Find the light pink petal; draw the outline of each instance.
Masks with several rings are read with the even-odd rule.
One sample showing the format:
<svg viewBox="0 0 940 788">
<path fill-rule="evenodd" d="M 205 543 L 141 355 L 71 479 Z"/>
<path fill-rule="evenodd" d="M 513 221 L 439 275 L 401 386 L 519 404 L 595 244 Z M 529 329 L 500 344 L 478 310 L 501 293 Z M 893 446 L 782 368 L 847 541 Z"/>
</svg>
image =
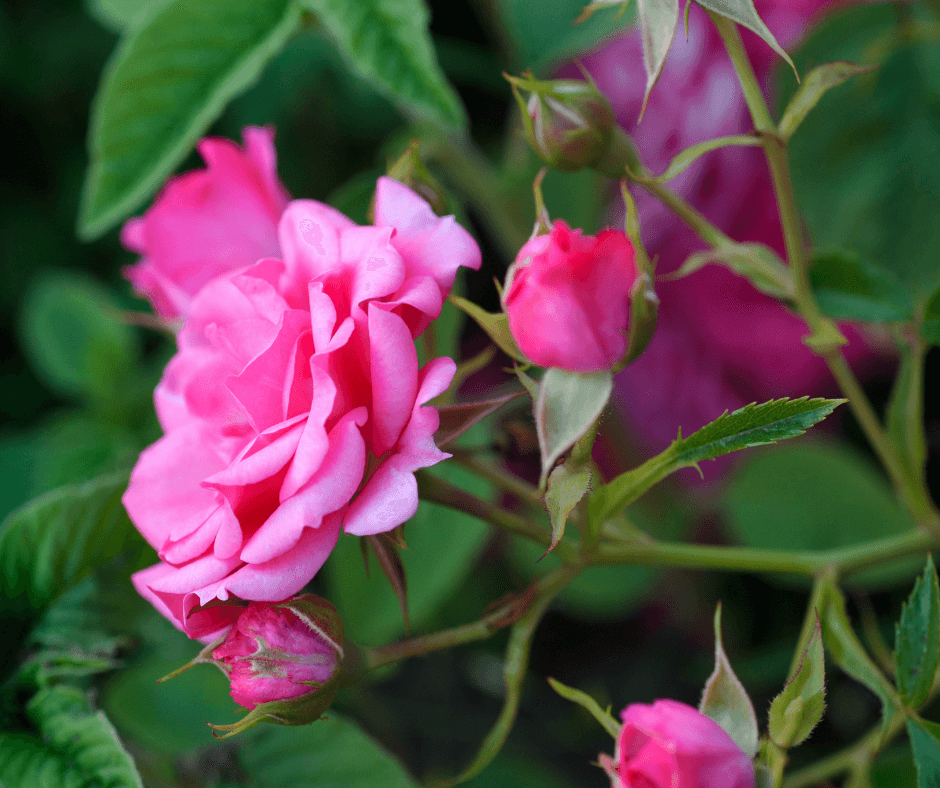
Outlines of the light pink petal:
<svg viewBox="0 0 940 788">
<path fill-rule="evenodd" d="M 341 213 L 326 205 L 313 200 L 294 200 L 284 212 L 279 223 L 279 236 L 286 268 L 286 290 L 292 291 L 302 287 L 305 298 L 308 283 L 321 275 L 335 270 L 340 259 L 339 244 L 339 232 L 357 225 Z"/>
<path fill-rule="evenodd" d="M 253 306 L 257 314 L 273 324 L 277 324 L 282 313 L 289 308 L 286 302 L 276 288 L 280 279 L 284 273 L 284 265 L 281 260 L 274 258 L 265 258 L 232 277 L 231 282 L 246 298 Z"/>
<path fill-rule="evenodd" d="M 417 391 L 418 361 L 413 339 L 407 326 L 399 316 L 370 303 L 369 316 L 370 365 L 372 384 L 372 446 L 375 456 L 381 456 L 394 445 L 411 414 Z"/>
<path fill-rule="evenodd" d="M 223 464 L 206 434 L 198 429 L 181 429 L 170 433 L 143 451 L 131 475 L 129 486 L 122 499 L 132 521 L 147 541 L 158 551 L 173 533 L 177 539 L 196 530 L 219 507 L 217 493 L 199 485 L 203 479 L 220 469 Z"/>
<path fill-rule="evenodd" d="M 481 254 L 478 246 L 469 233 L 456 223 L 453 216 L 438 218 L 426 201 L 402 184 L 387 177 L 380 177 L 376 185 L 375 222 L 376 226 L 390 226 L 397 228 L 392 243 L 404 259 L 409 276 L 424 274 L 432 276 L 438 284 L 443 295 L 449 293 L 459 267 L 464 266 L 477 270 L 481 264 Z"/>
<path fill-rule="evenodd" d="M 193 347 L 177 353 L 168 364 L 154 394 L 155 408 L 162 427 L 167 432 L 186 427 L 199 420 L 216 424 L 236 425 L 247 422 L 238 402 L 226 388 L 218 383 L 237 371 L 230 356 L 208 347 Z"/>
<path fill-rule="evenodd" d="M 304 427 L 303 423 L 297 423 L 271 441 L 264 436 L 258 436 L 250 447 L 246 455 L 227 467 L 205 479 L 203 485 L 216 488 L 239 486 L 256 483 L 275 475 L 279 471 L 290 461 L 300 440 Z"/>
<path fill-rule="evenodd" d="M 359 429 L 367 419 L 366 409 L 358 409 L 345 416 L 330 432 L 328 451 L 315 475 L 299 492 L 282 502 L 275 511 L 248 541 L 240 555 L 244 561 L 254 564 L 264 563 L 290 550 L 300 537 L 303 529 L 319 527 L 324 516 L 345 506 L 358 488 L 365 468 L 365 445 Z"/>
<path fill-rule="evenodd" d="M 161 614 L 180 631 L 185 632 L 183 625 L 182 600 L 176 600 L 172 599 L 166 600 L 151 589 L 150 583 L 157 581 L 165 575 L 175 571 L 175 568 L 164 563 L 160 563 L 132 574 L 131 579 L 134 586 L 138 593 L 155 607 L 157 611 Z"/>
<path fill-rule="evenodd" d="M 313 475 L 321 466 L 330 444 L 325 425 L 332 412 L 336 397 L 336 386 L 328 374 L 315 365 L 311 364 L 311 370 L 313 382 L 313 396 L 307 419 L 290 467 L 283 483 L 280 494 L 281 501 L 293 496 Z"/>
<path fill-rule="evenodd" d="M 149 586 L 155 593 L 172 595 L 189 593 L 192 589 L 201 587 L 216 582 L 226 576 L 242 562 L 238 558 L 220 559 L 211 554 L 207 554 L 181 567 L 176 567 L 149 582 Z"/>
<path fill-rule="evenodd" d="M 351 270 L 352 279 L 349 285 L 349 296 L 353 316 L 362 321 L 366 316 L 361 307 L 367 300 L 383 298 L 397 291 L 405 279 L 405 266 L 399 254 L 389 242 L 393 231 L 387 227 L 356 227 L 344 230 L 339 240 L 342 264 Z"/>
<path fill-rule="evenodd" d="M 397 292 L 383 302 L 384 306 L 400 315 L 408 326 L 413 337 L 417 338 L 434 318 L 440 315 L 443 303 L 441 290 L 435 281 L 426 275 L 408 278 Z"/>
<path fill-rule="evenodd" d="M 230 507 L 226 501 L 222 498 L 217 509 L 207 518 L 205 522 L 193 531 L 175 540 L 172 533 L 158 552 L 160 559 L 169 564 L 180 566 L 199 557 L 205 553 L 215 540 L 223 521 L 227 518 L 233 516 Z"/>
</svg>

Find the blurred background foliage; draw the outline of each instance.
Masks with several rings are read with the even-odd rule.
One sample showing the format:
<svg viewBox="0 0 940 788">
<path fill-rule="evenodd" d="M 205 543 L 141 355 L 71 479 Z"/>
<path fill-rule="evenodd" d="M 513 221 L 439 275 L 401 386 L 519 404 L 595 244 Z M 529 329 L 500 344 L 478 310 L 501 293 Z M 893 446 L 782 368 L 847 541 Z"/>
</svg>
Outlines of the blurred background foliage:
<svg viewBox="0 0 940 788">
<path fill-rule="evenodd" d="M 147 306 L 133 295 L 120 270 L 135 258 L 121 247 L 115 230 L 93 243 L 79 243 L 75 230 L 91 101 L 130 4 L 122 0 L 3 0 L 0 6 L 0 122 L 9 142 L 0 175 L 0 380 L 0 515 L 56 486 L 130 468 L 140 450 L 159 436 L 150 396 L 173 346 L 171 336 L 149 324 Z M 501 658 L 506 636 L 387 668 L 375 681 L 342 691 L 333 722 L 296 730 L 264 729 L 232 742 L 214 743 L 205 722 L 231 722 L 235 711 L 220 674 L 204 666 L 162 686 L 154 681 L 187 660 L 196 648 L 131 591 L 127 574 L 153 559 L 140 541 L 116 563 L 84 581 L 53 607 L 30 649 L 47 648 L 42 631 L 64 633 L 61 621 L 80 622 L 89 654 L 101 653 L 105 670 L 93 679 L 100 704 L 123 735 L 149 786 L 327 785 L 331 758 L 368 760 L 359 733 L 340 716 L 352 715 L 418 777 L 451 774 L 468 760 L 498 713 L 502 694 Z M 613 743 L 585 713 L 558 697 L 543 679 L 551 675 L 617 708 L 663 696 L 695 703 L 712 661 L 712 610 L 724 599 L 726 649 L 761 713 L 784 679 L 803 614 L 806 586 L 775 578 L 630 567 L 591 568 L 563 594 L 536 634 L 523 709 L 505 751 L 471 788 L 603 786 L 604 775 L 589 763 Z M 938 101 L 940 87 L 939 49 L 920 46 L 911 36 L 892 46 L 905 6 L 857 8 L 823 27 L 795 57 L 798 67 L 887 48 L 883 70 L 831 93 L 801 131 L 793 152 L 798 193 L 817 242 L 850 248 L 923 292 L 933 292 L 940 280 Z M 846 409 L 837 432 L 778 449 L 753 452 L 721 495 L 705 486 L 689 497 L 681 481 L 657 488 L 632 515 L 638 524 L 663 537 L 806 549 L 837 547 L 906 529 L 910 526 L 874 466 Z M 375 178 L 406 143 L 410 126 L 392 104 L 349 70 L 323 31 L 306 26 L 267 67 L 258 83 L 232 102 L 210 132 L 238 140 L 245 124 L 275 125 L 280 176 L 293 195 L 326 200 L 363 221 Z M 615 30 L 611 14 L 597 14 L 588 25 L 572 28 L 580 0 L 433 0 L 431 28 L 442 68 L 462 96 L 474 140 L 501 166 L 501 184 L 518 195 L 519 231 L 525 238 L 532 219 L 530 182 L 538 167 L 513 125 L 514 102 L 500 71 L 545 73 Z M 548 570 L 554 560 L 469 518 L 425 504 L 408 531 L 412 623 L 418 632 L 473 620 L 493 601 Z M 396 602 L 379 571 L 366 578 L 356 541 L 344 538 L 313 587 L 341 608 L 351 637 L 367 645 L 388 642 L 404 633 Z M 855 739 L 878 719 L 875 696 L 834 670 L 829 673 L 829 713 L 809 743 L 793 755 L 797 764 Z M 881 648 L 920 561 L 876 569 L 859 580 L 856 610 L 871 642 Z M 611 187 L 590 173 L 551 174 L 544 185 L 550 213 L 592 232 L 603 225 Z M 534 472 L 538 461 L 520 413 L 467 436 L 474 445 L 489 442 L 520 473 Z M 463 208 L 484 250 L 484 271 L 464 286 L 477 302 L 497 307 L 491 277 L 501 278 L 509 262 L 485 217 Z M 899 788 L 915 784 L 908 749 L 885 753 L 873 775 L 876 786 Z M 940 440 L 938 358 L 933 350 L 927 364 L 927 434 L 932 451 Z M 607 439 L 613 465 L 630 454 L 611 418 Z M 482 339 L 468 329 L 447 338 L 466 353 L 479 349 Z M 889 377 L 869 381 L 868 392 L 883 407 L 892 384 Z M 304 757 L 314 748 L 331 753 L 312 774 Z M 454 483 L 482 485 L 454 468 L 438 469 Z M 936 490 L 939 471 L 934 450 L 927 470 Z M 180 169 L 201 166 L 193 154 Z M 405 778 L 390 772 L 381 785 Z"/>
</svg>

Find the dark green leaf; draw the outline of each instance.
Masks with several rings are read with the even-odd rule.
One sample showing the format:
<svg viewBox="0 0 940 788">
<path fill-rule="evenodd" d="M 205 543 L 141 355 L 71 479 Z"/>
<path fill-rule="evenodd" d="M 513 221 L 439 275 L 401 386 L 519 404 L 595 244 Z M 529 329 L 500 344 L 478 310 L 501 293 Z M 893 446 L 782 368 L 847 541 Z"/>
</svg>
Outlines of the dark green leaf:
<svg viewBox="0 0 940 788">
<path fill-rule="evenodd" d="M 917 580 L 911 595 L 905 604 L 896 627 L 894 660 L 896 668 L 896 682 L 900 696 L 909 707 L 916 708 L 926 700 L 933 686 L 940 660 L 940 589 L 932 558 L 928 556 L 924 573 Z"/>
<path fill-rule="evenodd" d="M 122 396 L 136 370 L 138 351 L 136 334 L 126 325 L 119 321 L 117 303 L 108 291 L 92 280 L 70 274 L 61 273 L 47 276 L 33 287 L 24 306 L 21 321 L 22 344 L 33 367 L 50 387 L 64 395 L 81 395 L 101 401 L 115 400 Z"/>
<path fill-rule="evenodd" d="M 729 524 L 738 540 L 745 545 L 756 548 L 813 551 L 841 548 L 908 532 L 914 525 L 909 514 L 877 471 L 866 461 L 844 448 L 822 444 L 783 447 L 749 458 L 731 480 L 723 500 L 723 507 Z M 891 561 L 847 578 L 854 586 L 875 587 L 912 576 L 921 567 L 921 559 L 915 558 Z"/>
<path fill-rule="evenodd" d="M 924 217 L 940 216 L 940 118 L 936 103 L 940 70 L 940 50 L 933 44 L 896 34 L 900 22 L 894 6 L 871 4 L 831 14 L 809 37 L 796 56 L 800 63 L 817 63 L 837 59 L 864 62 L 878 56 L 881 62 L 877 72 L 854 79 L 822 98 L 817 109 L 804 120 L 801 133 L 793 137 L 790 148 L 795 192 L 817 246 L 849 249 L 887 275 L 894 276 L 913 302 L 924 302 L 940 287 L 940 223 Z"/>
<path fill-rule="evenodd" d="M 41 691 L 28 703 L 27 712 L 39 729 L 41 738 L 23 734 L 0 734 L 0 779 L 5 785 L 41 788 L 141 788 L 142 784 L 133 762 L 123 747 L 112 726 L 101 712 L 95 712 L 82 691 L 59 684 Z"/>
<path fill-rule="evenodd" d="M 752 759 L 757 752 L 759 739 L 758 723 L 753 705 L 744 687 L 732 669 L 723 647 L 721 631 L 721 606 L 719 602 L 714 617 L 715 647 L 715 667 L 705 686 L 699 707 L 701 713 L 721 726 L 738 746 L 742 750 Z"/>
<path fill-rule="evenodd" d="M 554 469 L 549 476 L 545 498 L 552 529 L 552 541 L 549 551 L 560 541 L 563 536 L 567 519 L 573 509 L 589 490 L 592 479 L 592 472 L 590 468 L 581 464 L 565 462 Z"/>
<path fill-rule="evenodd" d="M 940 788 L 940 725 L 915 718 L 909 717 L 906 722 L 914 757 L 918 781 L 918 788 Z"/>
<path fill-rule="evenodd" d="M 823 717 L 825 705 L 824 653 L 821 626 L 817 616 L 814 630 L 795 673 L 788 681 L 782 692 L 772 701 L 768 719 L 768 730 L 770 738 L 779 746 L 787 748 L 800 744 L 807 738 Z"/>
<path fill-rule="evenodd" d="M 863 264 L 857 255 L 840 251 L 828 251 L 814 254 L 810 271 L 810 280 L 820 308 L 825 315 L 835 319 L 859 320 L 869 322 L 892 322 L 909 320 L 913 312 L 913 304 L 894 276 L 882 270 Z"/>
<path fill-rule="evenodd" d="M 783 50 L 771 32 L 760 18 L 751 0 L 696 0 L 697 4 L 715 13 L 747 28 L 759 36 L 795 70 L 789 55 Z"/>
<path fill-rule="evenodd" d="M 940 345 L 940 289 L 928 300 L 925 310 L 924 317 L 921 329 L 921 335 L 931 343 L 935 345 Z"/>
<path fill-rule="evenodd" d="M 356 71 L 409 113 L 454 129 L 465 128 L 466 118 L 459 99 L 438 65 L 428 29 L 428 10 L 423 0 L 302 0 L 303 4 L 316 14 L 337 43 L 341 51 Z"/>
<path fill-rule="evenodd" d="M 83 237 L 96 238 L 132 211 L 161 184 L 225 107 L 229 100 L 251 84 L 296 28 L 300 10 L 291 0 L 231 0 L 227 2 L 196 0 L 175 0 L 134 27 L 120 45 L 105 74 L 95 104 L 90 134 L 91 163 L 84 190 L 79 226 Z"/>
<path fill-rule="evenodd" d="M 814 68 L 802 81 L 796 93 L 790 101 L 778 126 L 778 130 L 781 136 L 788 138 L 795 132 L 805 118 L 818 103 L 825 93 L 834 87 L 840 85 L 853 76 L 870 72 L 872 67 L 846 62 L 831 62 Z"/>
</svg>

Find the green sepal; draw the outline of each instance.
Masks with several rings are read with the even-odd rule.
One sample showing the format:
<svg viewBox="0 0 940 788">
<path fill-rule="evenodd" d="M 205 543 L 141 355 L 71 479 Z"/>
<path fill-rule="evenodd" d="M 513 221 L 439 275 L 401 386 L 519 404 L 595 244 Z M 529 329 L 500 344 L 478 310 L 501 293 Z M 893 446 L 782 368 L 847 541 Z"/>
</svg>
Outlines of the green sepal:
<svg viewBox="0 0 940 788">
<path fill-rule="evenodd" d="M 817 614 L 813 632 L 802 655 L 798 668 L 788 680 L 783 690 L 771 703 L 768 721 L 768 733 L 773 742 L 782 748 L 790 748 L 805 741 L 822 718 L 825 708 L 824 654 L 821 625 Z"/>
</svg>

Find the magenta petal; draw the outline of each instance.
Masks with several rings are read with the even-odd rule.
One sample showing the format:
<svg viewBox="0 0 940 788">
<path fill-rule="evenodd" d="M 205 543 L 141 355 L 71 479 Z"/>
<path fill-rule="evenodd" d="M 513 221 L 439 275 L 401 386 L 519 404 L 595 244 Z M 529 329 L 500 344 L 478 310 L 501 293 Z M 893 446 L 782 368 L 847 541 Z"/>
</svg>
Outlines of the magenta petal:
<svg viewBox="0 0 940 788">
<path fill-rule="evenodd" d="M 238 486 L 256 483 L 272 477 L 290 461 L 301 438 L 304 428 L 303 423 L 298 423 L 272 440 L 265 440 L 266 436 L 258 436 L 250 447 L 246 455 L 222 470 L 206 478 L 202 484 L 215 488 Z"/>
<path fill-rule="evenodd" d="M 350 284 L 350 302 L 354 316 L 362 304 L 369 300 L 383 298 L 397 291 L 405 279 L 405 266 L 400 256 L 390 243 L 391 229 L 387 227 L 356 227 L 343 231 L 340 240 L 340 252 L 343 265 L 352 269 L 352 280 Z"/>
<path fill-rule="evenodd" d="M 287 271 L 287 279 L 295 286 L 302 284 L 305 291 L 308 282 L 336 268 L 339 260 L 339 232 L 357 226 L 341 213 L 326 205 L 313 200 L 295 200 L 289 204 L 281 217 L 279 225 L 279 236 Z"/>
<path fill-rule="evenodd" d="M 150 589 L 150 583 L 158 580 L 168 573 L 175 571 L 175 568 L 164 563 L 160 563 L 132 574 L 131 579 L 134 586 L 138 593 L 149 602 L 169 621 L 179 630 L 185 632 L 183 625 L 182 600 L 166 600 Z"/>
<path fill-rule="evenodd" d="M 330 442 L 325 426 L 332 412 L 337 393 L 335 384 L 328 374 L 315 365 L 311 364 L 311 370 L 313 382 L 313 397 L 309 412 L 290 467 L 281 488 L 280 498 L 282 502 L 293 495 L 310 480 L 320 467 L 329 448 Z"/>
<path fill-rule="evenodd" d="M 175 540 L 172 533 L 158 553 L 161 560 L 169 564 L 180 566 L 203 555 L 214 542 L 224 519 L 233 515 L 227 501 L 223 498 L 220 502 L 218 508 L 207 518 L 205 522 L 193 531 Z"/>
<path fill-rule="evenodd" d="M 348 414 L 330 431 L 328 451 L 315 475 L 298 493 L 284 501 L 248 541 L 241 553 L 241 558 L 246 562 L 257 564 L 269 561 L 291 549 L 300 537 L 302 529 L 319 527 L 324 516 L 345 506 L 360 484 L 365 466 L 365 445 L 359 429 L 366 421 L 367 413 L 364 407 Z"/>
<path fill-rule="evenodd" d="M 374 304 L 369 304 L 369 331 L 372 390 L 373 436 L 372 441 L 374 454 L 379 457 L 395 444 L 411 413 L 417 391 L 418 362 L 413 340 L 409 329 L 398 315 L 388 312 Z"/>
</svg>

